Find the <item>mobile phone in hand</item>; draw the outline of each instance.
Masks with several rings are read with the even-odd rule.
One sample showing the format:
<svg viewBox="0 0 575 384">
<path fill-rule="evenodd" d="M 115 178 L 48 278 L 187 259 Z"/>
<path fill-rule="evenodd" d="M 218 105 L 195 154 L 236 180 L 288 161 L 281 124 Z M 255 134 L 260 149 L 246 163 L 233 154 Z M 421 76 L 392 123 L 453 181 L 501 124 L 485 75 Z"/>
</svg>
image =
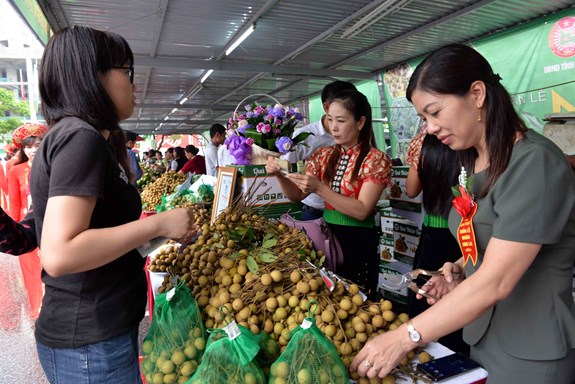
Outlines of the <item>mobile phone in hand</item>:
<svg viewBox="0 0 575 384">
<path fill-rule="evenodd" d="M 417 369 L 435 382 L 440 382 L 453 377 L 481 367 L 478 363 L 461 353 L 454 353 L 454 354 L 446 356 L 423 363 L 417 365 Z"/>
</svg>

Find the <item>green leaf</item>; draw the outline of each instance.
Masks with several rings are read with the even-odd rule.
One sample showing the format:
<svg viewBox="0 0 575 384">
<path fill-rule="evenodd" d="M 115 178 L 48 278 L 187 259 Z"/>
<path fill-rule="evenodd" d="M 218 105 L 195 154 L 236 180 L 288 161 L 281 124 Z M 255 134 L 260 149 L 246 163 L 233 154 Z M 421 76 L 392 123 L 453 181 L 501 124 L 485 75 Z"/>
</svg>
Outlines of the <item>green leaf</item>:
<svg viewBox="0 0 575 384">
<path fill-rule="evenodd" d="M 268 249 L 276 245 L 277 244 L 277 240 L 275 239 L 267 239 L 269 240 L 265 240 L 262 245 L 263 248 Z"/>
<path fill-rule="evenodd" d="M 310 135 L 314 135 L 313 133 L 309 132 L 300 132 L 297 136 L 292 139 L 295 145 L 296 144 L 306 140 Z"/>
<path fill-rule="evenodd" d="M 246 259 L 246 264 L 249 270 L 252 274 L 257 275 L 259 272 L 259 268 L 257 263 L 253 257 L 252 256 L 248 256 Z"/>
<path fill-rule="evenodd" d="M 263 253 L 259 255 L 259 257 L 262 262 L 269 263 L 274 262 L 277 260 L 277 256 L 271 253 Z"/>
<path fill-rule="evenodd" d="M 246 227 L 236 227 L 236 231 L 238 235 L 243 236 L 247 234 L 248 232 L 248 228 Z"/>
<path fill-rule="evenodd" d="M 260 146 L 264 146 L 264 141 L 263 137 L 261 133 L 257 132 L 257 130 L 253 129 L 250 128 L 245 130 L 243 135 L 248 138 L 252 138 L 254 141 L 254 143 Z"/>
<path fill-rule="evenodd" d="M 322 266 L 324 265 L 326 256 L 324 254 L 324 257 L 323 255 L 319 261 L 319 265 Z"/>
<path fill-rule="evenodd" d="M 212 244 L 212 248 L 217 248 L 222 249 L 226 247 L 222 244 L 218 242 L 216 242 Z"/>
<path fill-rule="evenodd" d="M 228 258 L 232 260 L 233 260 L 237 259 L 240 255 L 240 253 L 238 252 L 234 252 L 230 254 L 226 257 Z"/>
<path fill-rule="evenodd" d="M 473 176 L 469 176 L 466 181 L 465 185 L 466 189 L 467 190 L 469 194 L 471 194 L 471 190 L 473 178 Z"/>
<path fill-rule="evenodd" d="M 310 254 L 311 261 L 312 260 L 316 260 L 317 256 L 316 251 L 314 250 L 312 250 Z"/>
<path fill-rule="evenodd" d="M 278 149 L 275 144 L 276 140 L 276 138 L 273 138 L 269 139 L 265 139 L 267 147 L 265 148 L 267 149 L 274 152 L 278 152 Z"/>
<path fill-rule="evenodd" d="M 269 239 L 273 237 L 275 235 L 272 233 L 266 233 L 264 236 L 263 241 L 264 239 L 264 241 Z"/>
<path fill-rule="evenodd" d="M 461 197 L 461 193 L 459 189 L 459 185 L 456 185 L 451 187 L 453 195 L 456 197 Z"/>
</svg>

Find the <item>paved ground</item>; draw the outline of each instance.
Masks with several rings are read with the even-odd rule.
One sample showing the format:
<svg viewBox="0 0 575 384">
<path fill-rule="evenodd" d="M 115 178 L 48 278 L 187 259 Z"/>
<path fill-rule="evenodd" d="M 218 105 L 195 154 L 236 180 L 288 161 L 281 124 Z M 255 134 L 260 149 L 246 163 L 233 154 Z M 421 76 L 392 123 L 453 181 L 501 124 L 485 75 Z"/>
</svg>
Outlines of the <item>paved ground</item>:
<svg viewBox="0 0 575 384">
<path fill-rule="evenodd" d="M 48 382 L 45 378 L 38 360 L 33 332 L 34 325 L 27 313 L 28 304 L 25 292 L 19 263 L 17 257 L 0 253 L 0 384 L 47 384 Z M 140 345 L 149 328 L 149 318 L 145 317 L 140 327 Z"/>
</svg>

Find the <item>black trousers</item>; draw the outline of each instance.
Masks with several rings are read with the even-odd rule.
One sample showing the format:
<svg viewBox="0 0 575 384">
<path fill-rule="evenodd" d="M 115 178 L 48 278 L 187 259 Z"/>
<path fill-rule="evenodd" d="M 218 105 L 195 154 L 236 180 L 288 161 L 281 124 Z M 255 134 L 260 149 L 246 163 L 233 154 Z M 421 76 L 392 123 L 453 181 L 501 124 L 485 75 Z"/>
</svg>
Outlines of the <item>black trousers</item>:
<svg viewBox="0 0 575 384">
<path fill-rule="evenodd" d="M 328 223 L 330 229 L 336 237 L 341 245 L 344 257 L 344 264 L 338 268 L 336 272 L 341 276 L 354 282 L 362 287 L 362 291 L 372 299 L 376 297 L 379 274 L 379 258 L 378 249 L 379 243 L 378 234 L 375 228 L 367 228 L 332 224 Z"/>
</svg>

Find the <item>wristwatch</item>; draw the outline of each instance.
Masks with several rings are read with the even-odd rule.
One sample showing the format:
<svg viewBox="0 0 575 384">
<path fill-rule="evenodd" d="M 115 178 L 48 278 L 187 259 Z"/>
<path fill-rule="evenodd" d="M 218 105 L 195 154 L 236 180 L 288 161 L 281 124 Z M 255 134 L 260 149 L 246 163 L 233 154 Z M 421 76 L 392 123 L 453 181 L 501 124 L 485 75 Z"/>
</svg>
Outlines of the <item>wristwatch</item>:
<svg viewBox="0 0 575 384">
<path fill-rule="evenodd" d="M 407 324 L 407 328 L 410 340 L 415 343 L 419 343 L 421 340 L 421 335 L 413 326 L 412 322 L 410 320 Z"/>
</svg>

